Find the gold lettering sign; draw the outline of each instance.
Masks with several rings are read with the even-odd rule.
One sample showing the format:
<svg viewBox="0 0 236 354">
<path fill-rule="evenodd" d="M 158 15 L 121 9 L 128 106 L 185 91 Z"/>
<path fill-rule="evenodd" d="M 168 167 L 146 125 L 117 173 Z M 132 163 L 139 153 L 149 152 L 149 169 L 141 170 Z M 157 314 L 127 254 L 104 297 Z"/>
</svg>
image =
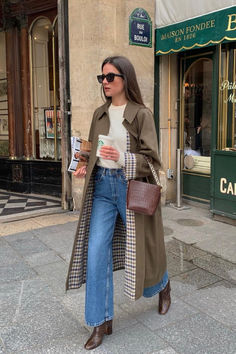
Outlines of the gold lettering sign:
<svg viewBox="0 0 236 354">
<path fill-rule="evenodd" d="M 231 31 L 236 30 L 236 14 L 230 14 L 232 15 L 228 15 L 228 27 L 226 31 Z M 235 24 L 233 28 L 231 26 L 233 22 Z"/>
<path fill-rule="evenodd" d="M 220 181 L 220 192 L 224 194 L 228 194 L 235 195 L 236 197 L 236 183 L 230 182 L 228 182 L 226 178 L 221 178 Z"/>
<path fill-rule="evenodd" d="M 175 37 L 175 42 L 177 42 L 183 40 L 189 40 L 195 38 L 196 38 L 196 32 L 197 32 L 209 29 L 210 28 L 214 28 L 215 26 L 215 19 L 214 19 L 203 22 L 202 22 L 198 24 L 187 26 L 184 28 L 182 28 L 168 32 L 162 34 L 161 36 L 161 40 L 165 40 L 168 39 Z"/>
<path fill-rule="evenodd" d="M 228 90 L 232 90 L 235 91 L 236 87 L 236 82 L 229 82 L 228 80 L 224 80 L 221 84 L 220 88 L 219 86 L 220 91 Z M 226 100 L 224 100 L 224 103 L 230 102 L 232 103 L 236 103 L 236 101 L 235 92 L 231 92 Z"/>
<path fill-rule="evenodd" d="M 236 6 L 231 6 L 233 7 L 223 9 L 218 11 L 194 18 L 178 23 L 156 29 L 156 40 L 157 46 L 156 55 L 165 54 L 206 46 L 215 45 L 224 41 L 235 41 L 236 37 Z M 235 103 L 236 93 L 234 98 L 234 91 L 228 100 Z"/>
</svg>

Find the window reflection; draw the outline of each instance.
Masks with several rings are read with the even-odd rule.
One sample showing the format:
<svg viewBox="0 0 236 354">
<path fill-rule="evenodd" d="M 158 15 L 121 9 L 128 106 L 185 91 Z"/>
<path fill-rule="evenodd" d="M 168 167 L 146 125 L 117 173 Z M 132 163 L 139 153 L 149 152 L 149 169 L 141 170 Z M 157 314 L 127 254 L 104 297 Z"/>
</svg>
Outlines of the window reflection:
<svg viewBox="0 0 236 354">
<path fill-rule="evenodd" d="M 8 143 L 9 145 L 8 123 L 8 105 L 7 88 L 7 84 L 6 61 L 6 55 L 5 36 L 5 32 L 0 32 L 0 156 L 8 156 L 9 152 L 9 148 Z"/>
<path fill-rule="evenodd" d="M 218 141 L 217 146 L 219 150 L 234 151 L 236 150 L 236 118 L 235 105 L 236 99 L 235 95 L 236 89 L 236 60 L 235 56 L 236 54 L 236 50 L 231 48 L 228 46 L 224 46 L 221 52 L 221 62 L 219 82 L 219 93 L 218 100 L 219 98 L 218 115 Z"/>
<path fill-rule="evenodd" d="M 54 29 L 48 18 L 39 18 L 34 24 L 31 35 L 32 41 L 32 74 L 33 96 L 34 131 L 35 151 L 35 157 L 38 159 L 46 158 L 47 159 L 53 159 L 56 157 L 60 157 L 60 134 L 58 134 L 60 121 L 59 118 L 59 80 L 58 57 L 58 48 L 57 21 L 55 22 Z M 57 112 L 56 116 L 58 117 L 57 130 L 54 129 L 54 112 Z"/>
<path fill-rule="evenodd" d="M 192 170 L 210 173 L 211 136 L 212 103 L 212 73 L 213 65 L 211 59 L 202 58 L 193 63 L 192 65 L 185 75 L 184 88 L 184 154 L 193 157 L 191 165 Z M 194 156 L 198 156 L 200 158 L 194 158 Z"/>
<path fill-rule="evenodd" d="M 234 88 L 233 93 L 233 108 L 232 110 L 233 114 L 232 121 L 233 119 L 232 130 L 233 134 L 232 135 L 232 145 L 235 150 L 236 150 L 236 109 L 235 105 L 236 101 L 236 91 Z M 234 76 L 233 74 L 234 82 L 235 87 L 236 85 L 236 54 L 236 50 L 234 50 Z"/>
</svg>

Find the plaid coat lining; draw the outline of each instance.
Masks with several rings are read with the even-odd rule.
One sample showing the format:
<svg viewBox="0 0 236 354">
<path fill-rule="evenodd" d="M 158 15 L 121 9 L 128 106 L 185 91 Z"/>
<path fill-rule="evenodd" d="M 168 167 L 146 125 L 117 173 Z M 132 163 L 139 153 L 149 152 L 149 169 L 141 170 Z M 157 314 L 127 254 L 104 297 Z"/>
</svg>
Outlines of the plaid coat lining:
<svg viewBox="0 0 236 354">
<path fill-rule="evenodd" d="M 127 209 L 126 212 L 126 229 L 120 216 L 118 216 L 114 233 L 113 242 L 113 271 L 125 268 L 125 277 L 124 292 L 131 300 L 135 300 L 136 278 L 136 241 L 135 218 L 135 213 Z M 75 289 L 81 287 L 86 280 L 87 255 L 88 247 L 89 229 L 92 206 L 95 173 L 93 172 L 89 182 L 81 217 L 76 232 L 76 244 L 73 258 L 68 278 L 68 289 Z M 130 153 L 130 137 L 127 131 L 127 151 L 125 154 L 125 166 L 124 170 L 127 180 L 135 178 L 136 172 L 136 157 L 134 153 Z"/>
<path fill-rule="evenodd" d="M 135 219 L 135 215 L 134 211 L 128 210 L 126 207 L 126 242 L 125 265 L 125 277 L 124 292 L 131 300 L 135 300 L 136 276 L 136 240 Z M 127 153 L 125 153 L 125 172 L 127 180 L 135 178 L 136 170 L 136 157 L 134 153 L 130 153 L 130 137 L 127 131 Z"/>
</svg>

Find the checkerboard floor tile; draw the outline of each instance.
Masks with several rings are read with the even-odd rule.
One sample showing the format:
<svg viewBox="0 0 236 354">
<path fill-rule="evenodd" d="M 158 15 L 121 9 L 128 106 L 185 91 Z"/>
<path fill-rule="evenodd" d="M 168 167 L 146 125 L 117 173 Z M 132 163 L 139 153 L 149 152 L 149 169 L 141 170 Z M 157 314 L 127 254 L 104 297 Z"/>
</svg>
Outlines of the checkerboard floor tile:
<svg viewBox="0 0 236 354">
<path fill-rule="evenodd" d="M 23 194 L 14 193 L 12 192 L 0 191 L 0 220 L 2 216 L 3 217 L 16 214 L 45 209 L 51 209 L 60 207 L 61 204 L 59 199 L 54 199 L 49 197 L 45 197 L 35 196 Z"/>
</svg>

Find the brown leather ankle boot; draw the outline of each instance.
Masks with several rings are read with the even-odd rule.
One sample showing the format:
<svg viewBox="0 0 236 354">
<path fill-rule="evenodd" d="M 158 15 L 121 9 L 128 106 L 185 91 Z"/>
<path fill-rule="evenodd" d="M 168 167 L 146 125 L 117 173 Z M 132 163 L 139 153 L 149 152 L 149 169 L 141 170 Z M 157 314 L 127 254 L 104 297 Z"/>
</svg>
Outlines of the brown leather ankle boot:
<svg viewBox="0 0 236 354">
<path fill-rule="evenodd" d="M 167 313 L 169 309 L 171 304 L 171 300 L 170 293 L 171 289 L 170 285 L 170 281 L 169 280 L 166 286 L 159 294 L 159 307 L 158 312 L 159 310 L 159 314 L 163 315 Z"/>
<path fill-rule="evenodd" d="M 102 325 L 95 327 L 94 328 L 92 334 L 84 346 L 85 349 L 90 350 L 91 350 L 99 346 L 102 342 L 104 335 L 104 334 L 108 335 L 112 334 L 112 320 L 104 322 Z"/>
</svg>

